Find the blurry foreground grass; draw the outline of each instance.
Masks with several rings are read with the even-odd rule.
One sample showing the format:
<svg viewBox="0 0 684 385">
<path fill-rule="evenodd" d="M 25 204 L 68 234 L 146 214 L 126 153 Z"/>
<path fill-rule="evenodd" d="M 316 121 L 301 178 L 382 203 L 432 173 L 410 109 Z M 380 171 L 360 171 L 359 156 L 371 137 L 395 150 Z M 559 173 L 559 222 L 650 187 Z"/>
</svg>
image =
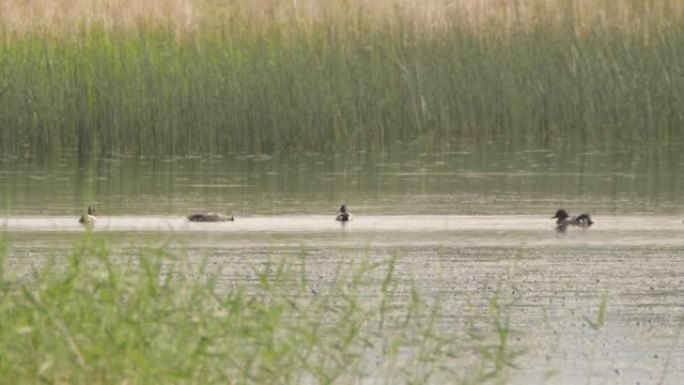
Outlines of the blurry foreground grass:
<svg viewBox="0 0 684 385">
<path fill-rule="evenodd" d="M 385 383 L 447 383 L 472 384 L 505 382 L 515 354 L 508 346 L 510 335 L 507 310 L 498 296 L 491 297 L 488 316 L 463 330 L 444 330 L 436 326 L 441 313 L 439 299 L 422 297 L 416 290 L 399 295 L 394 259 L 375 264 L 361 262 L 348 266 L 340 263 L 329 286 L 313 288 L 307 278 L 305 256 L 255 266 L 247 281 L 225 280 L 216 265 L 179 269 L 179 256 L 167 250 L 141 250 L 133 257 L 113 257 L 104 245 L 87 238 L 67 256 L 55 256 L 26 275 L 6 262 L 7 244 L 0 249 L 0 383 L 100 384 L 191 383 L 212 384 L 358 383 L 372 379 Z"/>
</svg>

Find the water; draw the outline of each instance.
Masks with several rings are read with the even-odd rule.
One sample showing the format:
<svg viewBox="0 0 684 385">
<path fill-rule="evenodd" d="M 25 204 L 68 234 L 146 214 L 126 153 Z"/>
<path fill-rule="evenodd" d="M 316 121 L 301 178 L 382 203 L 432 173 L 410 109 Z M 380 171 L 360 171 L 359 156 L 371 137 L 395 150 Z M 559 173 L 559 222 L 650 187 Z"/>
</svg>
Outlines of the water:
<svg viewBox="0 0 684 385">
<path fill-rule="evenodd" d="M 360 153 L 337 155 L 316 154 L 261 156 L 239 155 L 221 157 L 197 155 L 173 158 L 147 158 L 117 155 L 104 159 L 92 159 L 66 154 L 56 159 L 30 159 L 0 158 L 0 207 L 10 214 L 78 215 L 87 204 L 94 204 L 102 215 L 185 215 L 198 209 L 232 213 L 239 216 L 334 213 L 343 201 L 356 213 L 365 215 L 414 214 L 552 214 L 560 205 L 572 212 L 586 210 L 596 214 L 678 214 L 684 212 L 684 180 L 680 177 L 684 164 L 684 156 L 678 147 L 659 149 L 659 153 L 631 151 L 607 153 L 574 150 L 565 152 L 537 151 L 521 151 L 492 145 L 466 147 L 460 151 L 433 154 L 419 149 L 378 154 Z"/>
<path fill-rule="evenodd" d="M 274 256 L 306 252 L 314 285 L 324 285 L 334 264 L 364 258 L 383 260 L 392 255 L 399 255 L 398 274 L 416 281 L 422 294 L 445 298 L 444 327 L 459 327 L 468 316 L 465 307 L 502 287 L 507 290 L 515 336 L 514 346 L 527 352 L 520 359 L 512 382 L 565 384 L 588 383 L 617 384 L 678 383 L 684 381 L 684 190 L 684 153 L 674 146 L 653 151 L 616 151 L 605 153 L 586 151 L 515 151 L 493 144 L 436 154 L 418 150 L 372 154 L 323 155 L 319 154 L 260 156 L 238 155 L 227 157 L 193 156 L 163 159 L 115 156 L 105 159 L 85 159 L 66 154 L 56 159 L 3 158 L 0 162 L 0 224 L 11 246 L 7 263 L 24 266 L 62 249 L 69 250 L 82 236 L 84 229 L 77 221 L 86 205 L 94 205 L 100 217 L 92 230 L 96 236 L 104 236 L 115 251 L 135 245 L 160 245 L 185 250 L 190 257 L 183 263 L 197 263 L 205 255 L 227 263 L 234 269 L 224 279 L 240 279 L 239 270 Z M 589 211 L 596 223 L 589 229 L 571 228 L 559 233 L 550 218 L 560 206 L 574 213 Z M 217 211 L 237 217 L 234 223 L 189 223 L 184 216 L 197 211 Z M 608 306 L 606 325 L 596 333 L 583 319 L 595 318 L 603 294 Z M 345 225 L 333 220 L 341 203 L 346 203 L 355 218 Z"/>
<path fill-rule="evenodd" d="M 556 228 L 553 220 L 539 215 L 401 215 L 356 216 L 350 223 L 335 222 L 334 215 L 269 216 L 236 217 L 235 222 L 201 223 L 190 222 L 183 216 L 100 216 L 91 230 L 97 233 L 121 232 L 130 234 L 165 233 L 202 239 L 203 234 L 219 240 L 212 244 L 217 247 L 239 247 L 251 242 L 272 246 L 285 246 L 336 247 L 374 245 L 392 247 L 431 246 L 496 246 L 513 248 L 523 246 L 603 246 L 624 247 L 635 246 L 684 247 L 684 225 L 680 217 L 673 216 L 639 215 L 601 216 L 599 222 L 589 228 L 574 227 Z M 84 232 L 84 227 L 72 216 L 13 216 L 0 219 L 0 226 L 6 231 L 13 233 L 25 233 L 39 239 L 42 233 L 74 234 L 78 236 Z"/>
</svg>

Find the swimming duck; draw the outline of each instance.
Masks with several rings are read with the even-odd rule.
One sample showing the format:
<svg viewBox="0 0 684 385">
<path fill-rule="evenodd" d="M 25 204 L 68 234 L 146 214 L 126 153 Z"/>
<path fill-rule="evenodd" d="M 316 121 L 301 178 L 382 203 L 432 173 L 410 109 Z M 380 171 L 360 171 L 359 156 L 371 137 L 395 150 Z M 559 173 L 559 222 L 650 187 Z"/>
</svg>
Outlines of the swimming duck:
<svg viewBox="0 0 684 385">
<path fill-rule="evenodd" d="M 557 227 L 566 227 L 570 225 L 578 226 L 583 227 L 589 227 L 594 223 L 591 219 L 591 215 L 587 213 L 583 213 L 579 215 L 572 217 L 563 209 L 559 209 L 556 213 L 551 219 L 557 219 L 556 223 Z"/>
<path fill-rule="evenodd" d="M 344 222 L 348 221 L 352 219 L 352 214 L 348 213 L 346 209 L 346 205 L 341 205 L 340 210 L 340 214 L 337 215 L 336 220 L 339 221 Z"/>
<path fill-rule="evenodd" d="M 234 221 L 234 217 L 216 213 L 208 212 L 210 213 L 198 213 L 190 215 L 187 217 L 189 221 L 194 222 L 215 222 Z"/>
<path fill-rule="evenodd" d="M 84 215 L 79 218 L 79 223 L 87 225 L 90 225 L 94 224 L 97 218 L 95 215 L 95 211 L 93 207 L 92 206 L 88 206 L 87 210 L 87 214 Z"/>
</svg>

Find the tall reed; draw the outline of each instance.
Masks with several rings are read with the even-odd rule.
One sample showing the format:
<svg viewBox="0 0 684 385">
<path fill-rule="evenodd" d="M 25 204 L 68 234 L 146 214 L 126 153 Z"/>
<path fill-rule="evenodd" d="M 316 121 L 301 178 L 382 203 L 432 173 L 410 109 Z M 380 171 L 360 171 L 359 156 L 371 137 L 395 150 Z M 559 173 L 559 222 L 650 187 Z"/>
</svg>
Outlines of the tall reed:
<svg viewBox="0 0 684 385">
<path fill-rule="evenodd" d="M 432 22 L 397 11 L 387 11 L 385 23 L 378 21 L 377 13 L 364 13 L 361 7 L 331 6 L 302 22 L 296 15 L 263 21 L 236 11 L 179 29 L 179 22 L 140 21 L 132 26 L 112 25 L 97 19 L 60 33 L 58 29 L 4 27 L 0 49 L 0 148 L 17 155 L 76 150 L 101 154 L 119 152 L 155 154 L 303 151 L 379 150 L 411 142 L 447 148 L 463 141 L 499 141 L 538 147 L 579 143 L 596 147 L 647 145 L 682 139 L 684 77 L 679 73 L 684 53 L 684 25 L 677 2 L 623 2 L 631 12 L 612 12 L 613 1 L 597 7 L 593 15 L 573 2 L 558 2 L 558 6 L 539 10 L 494 6 L 478 18 L 472 9 L 446 9 Z M 653 9 L 639 16 L 635 10 Z"/>
</svg>

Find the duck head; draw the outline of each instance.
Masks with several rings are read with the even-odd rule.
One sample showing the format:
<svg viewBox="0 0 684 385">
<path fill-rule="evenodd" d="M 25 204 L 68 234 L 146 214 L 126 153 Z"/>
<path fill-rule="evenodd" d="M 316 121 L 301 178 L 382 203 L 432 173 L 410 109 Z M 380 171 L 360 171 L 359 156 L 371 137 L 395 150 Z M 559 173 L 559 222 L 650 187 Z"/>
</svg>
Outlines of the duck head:
<svg viewBox="0 0 684 385">
<path fill-rule="evenodd" d="M 563 209 L 559 209 L 551 219 L 554 219 L 563 220 L 569 217 L 569 214 Z"/>
<path fill-rule="evenodd" d="M 347 212 L 346 209 L 346 205 L 342 204 L 344 205 L 341 205 L 340 210 L 341 213 L 345 213 Z"/>
</svg>

